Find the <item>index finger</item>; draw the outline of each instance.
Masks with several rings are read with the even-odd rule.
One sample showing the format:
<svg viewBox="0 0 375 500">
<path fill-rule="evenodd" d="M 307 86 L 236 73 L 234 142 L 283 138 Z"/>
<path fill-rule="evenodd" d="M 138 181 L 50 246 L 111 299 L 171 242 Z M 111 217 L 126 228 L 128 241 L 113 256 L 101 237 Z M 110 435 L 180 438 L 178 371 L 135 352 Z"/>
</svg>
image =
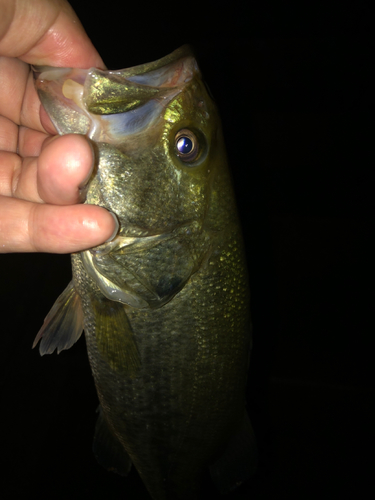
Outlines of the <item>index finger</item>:
<svg viewBox="0 0 375 500">
<path fill-rule="evenodd" d="M 64 0 L 20 0 L 16 2 L 5 0 L 0 0 L 0 54 L 9 57 L 16 57 L 30 64 L 88 68 L 94 66 L 104 68 L 103 62 L 84 30 L 77 16 L 70 5 Z"/>
</svg>

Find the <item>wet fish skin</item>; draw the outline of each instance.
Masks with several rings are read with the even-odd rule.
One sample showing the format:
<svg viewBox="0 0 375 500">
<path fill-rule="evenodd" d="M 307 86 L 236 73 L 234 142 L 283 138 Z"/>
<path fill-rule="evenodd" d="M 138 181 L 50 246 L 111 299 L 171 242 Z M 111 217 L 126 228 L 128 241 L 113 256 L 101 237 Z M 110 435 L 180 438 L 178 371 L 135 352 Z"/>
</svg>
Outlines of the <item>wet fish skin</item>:
<svg viewBox="0 0 375 500">
<path fill-rule="evenodd" d="M 212 464 L 213 474 L 220 489 L 228 489 L 248 478 L 249 470 L 236 477 L 236 472 L 220 471 L 215 475 L 215 463 L 235 434 L 243 431 L 248 449 L 242 454 L 249 469 L 254 466 L 254 446 L 245 411 L 245 388 L 250 348 L 249 294 L 243 244 L 218 113 L 201 79 L 200 73 L 189 49 L 184 47 L 159 61 L 117 72 L 41 69 L 36 83 L 42 102 L 60 133 L 84 133 L 93 140 L 98 160 L 98 167 L 88 189 L 86 202 L 106 207 L 117 215 L 122 229 L 114 241 L 72 256 L 73 286 L 82 304 L 87 349 L 101 407 L 94 447 L 98 460 L 109 468 L 126 474 L 132 461 L 154 500 L 197 498 L 201 473 L 205 466 Z M 192 131 L 200 148 L 197 158 L 186 162 L 176 148 L 176 138 L 181 131 Z M 56 336 L 58 345 L 65 320 L 59 320 L 60 328 L 46 326 L 38 335 L 42 342 Z M 125 451 L 119 466 L 119 442 Z"/>
</svg>

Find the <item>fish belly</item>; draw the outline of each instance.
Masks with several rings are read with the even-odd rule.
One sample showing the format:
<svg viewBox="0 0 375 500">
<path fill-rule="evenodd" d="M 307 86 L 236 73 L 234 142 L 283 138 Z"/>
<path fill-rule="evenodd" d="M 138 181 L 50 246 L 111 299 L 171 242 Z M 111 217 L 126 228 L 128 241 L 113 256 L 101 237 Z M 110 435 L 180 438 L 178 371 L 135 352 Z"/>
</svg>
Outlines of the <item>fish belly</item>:
<svg viewBox="0 0 375 500">
<path fill-rule="evenodd" d="M 193 275 L 187 284 L 169 303 L 158 309 L 139 310 L 124 306 L 140 358 L 140 366 L 135 370 L 114 369 L 102 356 L 102 349 L 97 340 L 95 309 L 95 300 L 101 300 L 100 293 L 84 272 L 78 256 L 73 258 L 73 267 L 76 284 L 82 299 L 85 316 L 85 332 L 90 362 L 105 420 L 128 454 L 154 500 L 175 499 L 196 499 L 202 470 L 219 455 L 222 447 L 235 431 L 244 415 L 245 403 L 244 397 L 249 350 L 248 295 L 246 276 L 241 255 L 228 251 L 228 245 L 224 245 L 222 249 L 212 254 L 199 271 Z M 230 252 L 232 263 L 226 257 Z"/>
</svg>

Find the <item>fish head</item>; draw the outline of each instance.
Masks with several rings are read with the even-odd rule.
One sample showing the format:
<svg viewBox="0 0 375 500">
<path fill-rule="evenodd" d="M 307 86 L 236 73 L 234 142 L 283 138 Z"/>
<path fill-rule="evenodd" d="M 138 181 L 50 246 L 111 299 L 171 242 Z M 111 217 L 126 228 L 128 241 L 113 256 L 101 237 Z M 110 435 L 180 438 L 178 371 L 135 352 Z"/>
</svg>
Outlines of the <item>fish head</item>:
<svg viewBox="0 0 375 500">
<path fill-rule="evenodd" d="M 177 294 L 212 252 L 215 235 L 225 229 L 232 206 L 228 210 L 227 191 L 231 182 L 228 177 L 225 151 L 217 109 L 203 82 L 196 61 L 188 47 L 184 46 L 161 60 L 132 68 L 116 71 L 39 68 L 36 77 L 36 85 L 43 105 L 60 134 L 82 133 L 92 140 L 97 156 L 97 166 L 87 192 L 86 203 L 102 206 L 117 215 L 121 228 L 115 240 L 82 253 L 81 256 L 85 269 L 106 297 L 138 308 L 161 307 Z M 221 213 L 212 209 L 222 204 Z"/>
</svg>

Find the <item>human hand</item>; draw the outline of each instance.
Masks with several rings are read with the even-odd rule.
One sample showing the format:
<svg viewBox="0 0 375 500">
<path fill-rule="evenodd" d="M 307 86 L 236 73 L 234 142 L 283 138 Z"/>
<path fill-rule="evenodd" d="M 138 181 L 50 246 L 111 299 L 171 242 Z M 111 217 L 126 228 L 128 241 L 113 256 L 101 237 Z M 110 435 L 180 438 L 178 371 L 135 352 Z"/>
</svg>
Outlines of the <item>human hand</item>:
<svg viewBox="0 0 375 500">
<path fill-rule="evenodd" d="M 0 229 L 0 252 L 39 252 L 70 253 L 86 249 L 100 244 L 114 236 L 118 228 L 113 216 L 103 208 L 82 204 L 84 187 L 93 168 L 94 156 L 89 142 L 85 137 L 77 135 L 55 136 L 56 131 L 41 105 L 34 87 L 33 78 L 29 64 L 87 68 L 94 66 L 104 68 L 103 62 L 91 43 L 72 8 L 65 0 L 0 0 Z"/>
</svg>

